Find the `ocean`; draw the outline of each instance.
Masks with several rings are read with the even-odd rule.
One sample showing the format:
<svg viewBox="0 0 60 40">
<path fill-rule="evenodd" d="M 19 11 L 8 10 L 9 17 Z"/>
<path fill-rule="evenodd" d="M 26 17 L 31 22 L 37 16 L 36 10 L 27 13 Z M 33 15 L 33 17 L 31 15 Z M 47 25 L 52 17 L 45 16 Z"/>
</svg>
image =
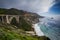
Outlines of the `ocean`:
<svg viewBox="0 0 60 40">
<path fill-rule="evenodd" d="M 60 20 L 57 20 L 49 18 L 44 18 L 41 20 L 42 21 L 37 24 L 38 26 L 45 36 L 49 37 L 51 40 L 60 40 Z"/>
</svg>

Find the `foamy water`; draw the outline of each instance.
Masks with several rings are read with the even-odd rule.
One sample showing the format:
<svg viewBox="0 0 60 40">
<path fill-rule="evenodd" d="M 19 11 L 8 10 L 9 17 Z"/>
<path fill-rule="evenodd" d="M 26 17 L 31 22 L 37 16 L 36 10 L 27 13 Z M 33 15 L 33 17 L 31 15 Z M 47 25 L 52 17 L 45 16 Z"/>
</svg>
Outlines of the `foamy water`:
<svg viewBox="0 0 60 40">
<path fill-rule="evenodd" d="M 34 27 L 34 29 L 36 33 L 36 35 L 40 36 L 44 36 L 44 33 L 43 33 L 38 25 L 38 23 L 33 25 Z"/>
</svg>

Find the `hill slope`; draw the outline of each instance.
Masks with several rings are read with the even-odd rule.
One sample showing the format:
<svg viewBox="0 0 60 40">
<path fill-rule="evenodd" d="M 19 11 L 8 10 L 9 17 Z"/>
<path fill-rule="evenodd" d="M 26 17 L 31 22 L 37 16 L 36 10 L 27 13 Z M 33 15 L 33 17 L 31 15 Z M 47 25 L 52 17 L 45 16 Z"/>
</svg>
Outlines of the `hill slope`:
<svg viewBox="0 0 60 40">
<path fill-rule="evenodd" d="M 18 29 L 14 26 L 13 25 L 0 23 L 0 40 L 48 40 L 48 38 L 44 36 L 40 37 L 36 36 L 32 36 L 31 34 L 31 36 L 27 35 L 28 34 L 24 31 L 20 29 Z"/>
</svg>

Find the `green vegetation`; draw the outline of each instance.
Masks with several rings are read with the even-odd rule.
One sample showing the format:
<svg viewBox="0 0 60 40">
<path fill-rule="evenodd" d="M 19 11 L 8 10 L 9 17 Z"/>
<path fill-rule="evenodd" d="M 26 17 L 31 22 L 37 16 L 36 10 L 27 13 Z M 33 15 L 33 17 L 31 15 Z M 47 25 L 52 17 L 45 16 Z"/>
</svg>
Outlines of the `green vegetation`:
<svg viewBox="0 0 60 40">
<path fill-rule="evenodd" d="M 0 14 L 4 14 L 7 10 L 7 9 L 0 8 Z"/>
<path fill-rule="evenodd" d="M 13 8 L 9 9 L 0 8 L 0 14 L 4 14 L 13 15 L 21 15 L 25 12 L 22 10 L 18 10 Z"/>
<path fill-rule="evenodd" d="M 49 40 L 47 37 L 43 36 L 39 37 L 35 35 L 36 36 L 31 35 L 26 33 L 25 31 L 31 31 L 32 29 L 32 25 L 30 24 L 33 24 L 27 21 L 27 20 L 28 18 L 32 19 L 33 19 L 33 20 L 33 22 L 36 17 L 37 19 L 36 15 L 38 16 L 37 14 L 33 17 L 35 18 L 30 17 L 30 16 L 27 18 L 26 16 L 27 19 L 25 21 L 24 17 L 20 17 L 20 22 L 18 23 L 15 18 L 13 18 L 10 24 L 5 23 L 1 23 L 0 21 L 0 40 Z M 28 12 L 25 11 L 19 10 L 13 8 L 11 9 L 6 9 L 0 8 L 0 16 L 1 14 L 6 15 L 6 14 L 9 15 L 23 15 Z M 35 14 L 30 13 L 33 15 Z M 28 13 L 30 14 L 29 11 Z M 32 20 L 28 20 L 31 21 L 32 21 Z M 39 16 L 39 17 L 40 17 L 41 16 Z"/>
<path fill-rule="evenodd" d="M 15 18 L 12 19 L 11 24 L 17 26 L 17 28 L 23 29 L 23 30 L 27 31 L 31 31 L 32 29 L 32 25 L 27 23 L 23 18 L 24 17 L 20 17 L 20 22 L 18 23 Z"/>
<path fill-rule="evenodd" d="M 21 28 L 26 31 L 31 31 L 32 27 L 31 23 L 28 24 L 26 21 L 26 19 L 25 21 L 23 17 L 20 17 L 20 21 L 19 25 L 20 23 L 20 28 Z"/>
</svg>

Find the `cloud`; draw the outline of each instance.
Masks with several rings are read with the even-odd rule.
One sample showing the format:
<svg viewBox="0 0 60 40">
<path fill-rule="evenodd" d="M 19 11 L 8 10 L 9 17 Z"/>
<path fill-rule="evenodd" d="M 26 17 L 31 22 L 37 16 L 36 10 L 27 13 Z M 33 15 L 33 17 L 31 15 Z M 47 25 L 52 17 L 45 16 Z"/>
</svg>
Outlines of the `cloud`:
<svg viewBox="0 0 60 40">
<path fill-rule="evenodd" d="M 56 3 L 60 2 L 59 0 L 0 0 L 0 8 L 16 8 L 22 10 L 23 10 L 31 12 L 35 12 L 41 15 L 49 15 L 49 13 L 47 14 L 44 12 L 49 12 L 50 8 Z"/>
<path fill-rule="evenodd" d="M 7 8 L 16 8 L 25 10 L 35 12 L 44 12 L 48 11 L 49 7 L 50 7 L 52 2 L 54 1 L 52 0 L 0 0 L 0 7 Z"/>
</svg>

